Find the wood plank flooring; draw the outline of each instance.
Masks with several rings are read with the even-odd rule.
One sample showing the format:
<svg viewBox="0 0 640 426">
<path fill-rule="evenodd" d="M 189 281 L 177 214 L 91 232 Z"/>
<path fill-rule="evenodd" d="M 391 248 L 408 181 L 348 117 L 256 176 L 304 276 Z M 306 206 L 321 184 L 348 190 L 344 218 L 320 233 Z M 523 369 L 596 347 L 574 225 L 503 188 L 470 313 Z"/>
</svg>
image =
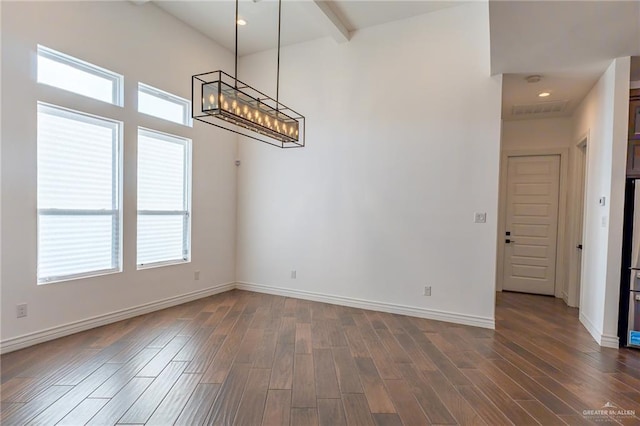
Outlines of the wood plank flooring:
<svg viewBox="0 0 640 426">
<path fill-rule="evenodd" d="M 235 290 L 70 336 L 1 356 L 1 424 L 6 425 L 41 424 L 45 425 L 124 424 L 172 425 L 405 425 L 450 424 L 489 425 L 640 424 L 640 351 L 601 349 L 578 322 L 577 311 L 552 298 L 512 293 L 497 294 L 496 331 L 275 296 Z M 599 410 L 607 403 L 628 411 L 625 415 L 585 416 L 585 410 Z"/>
</svg>

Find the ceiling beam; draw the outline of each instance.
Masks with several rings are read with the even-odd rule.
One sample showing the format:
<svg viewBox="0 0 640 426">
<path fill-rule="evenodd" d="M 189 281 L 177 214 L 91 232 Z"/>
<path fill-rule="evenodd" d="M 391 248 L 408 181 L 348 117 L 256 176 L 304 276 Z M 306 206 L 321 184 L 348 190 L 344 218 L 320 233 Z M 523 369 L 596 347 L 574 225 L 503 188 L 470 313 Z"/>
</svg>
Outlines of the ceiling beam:
<svg viewBox="0 0 640 426">
<path fill-rule="evenodd" d="M 320 0 L 313 0 L 312 2 L 321 13 L 318 14 L 323 18 L 324 23 L 329 30 L 332 37 L 337 43 L 344 43 L 350 41 L 350 35 L 349 31 L 340 19 L 329 6 L 328 1 Z"/>
</svg>

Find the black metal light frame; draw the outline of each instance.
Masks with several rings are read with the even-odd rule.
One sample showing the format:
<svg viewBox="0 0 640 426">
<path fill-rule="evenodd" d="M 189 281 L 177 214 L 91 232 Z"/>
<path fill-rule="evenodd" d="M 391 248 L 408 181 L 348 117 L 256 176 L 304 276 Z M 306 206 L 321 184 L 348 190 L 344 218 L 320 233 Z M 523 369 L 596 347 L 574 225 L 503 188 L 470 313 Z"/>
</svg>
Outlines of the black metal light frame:
<svg viewBox="0 0 640 426">
<path fill-rule="evenodd" d="M 282 148 L 288 148 L 305 147 L 305 117 L 283 104 L 221 70 L 192 75 L 192 117 L 196 120 L 263 142 Z M 223 103 L 219 102 L 219 94 L 224 94 L 230 102 L 236 101 L 240 105 L 251 105 L 254 109 L 258 109 L 263 115 L 287 124 L 291 127 L 297 128 L 297 134 L 288 134 L 284 131 L 279 131 L 248 119 L 235 112 L 235 108 L 229 108 L 225 109 Z M 205 91 L 214 92 L 215 102 L 209 102 L 209 95 Z"/>
<path fill-rule="evenodd" d="M 234 77 L 220 70 L 192 75 L 192 115 L 193 119 L 263 142 L 282 148 L 297 148 L 305 146 L 305 117 L 279 102 L 279 80 L 281 33 L 282 0 L 278 1 L 278 34 L 276 98 L 274 99 L 243 82 L 237 79 L 238 61 L 238 0 L 236 0 L 235 15 L 235 72 Z"/>
</svg>

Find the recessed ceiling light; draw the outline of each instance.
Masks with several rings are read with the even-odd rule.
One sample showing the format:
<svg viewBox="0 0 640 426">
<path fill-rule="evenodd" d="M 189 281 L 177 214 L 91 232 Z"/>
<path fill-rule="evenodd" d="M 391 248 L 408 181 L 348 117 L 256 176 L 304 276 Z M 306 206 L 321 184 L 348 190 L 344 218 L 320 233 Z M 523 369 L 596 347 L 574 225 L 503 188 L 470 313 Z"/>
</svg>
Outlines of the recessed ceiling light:
<svg viewBox="0 0 640 426">
<path fill-rule="evenodd" d="M 549 92 L 542 92 L 537 95 L 540 97 L 547 97 L 551 95 L 551 93 Z"/>
<path fill-rule="evenodd" d="M 237 20 L 237 24 L 241 26 L 243 26 L 247 24 L 247 23 L 243 18 L 242 20 L 241 18 Z"/>
</svg>

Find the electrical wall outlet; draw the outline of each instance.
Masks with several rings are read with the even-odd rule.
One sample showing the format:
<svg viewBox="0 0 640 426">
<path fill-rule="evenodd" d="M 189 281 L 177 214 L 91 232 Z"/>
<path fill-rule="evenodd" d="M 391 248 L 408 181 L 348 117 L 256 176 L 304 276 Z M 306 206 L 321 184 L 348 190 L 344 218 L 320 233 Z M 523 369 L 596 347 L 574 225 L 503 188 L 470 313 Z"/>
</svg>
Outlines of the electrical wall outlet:
<svg viewBox="0 0 640 426">
<path fill-rule="evenodd" d="M 475 212 L 474 215 L 474 222 L 477 223 L 486 223 L 487 212 Z"/>
<path fill-rule="evenodd" d="M 200 278 L 200 271 L 194 271 L 194 280 L 199 280 Z"/>
<path fill-rule="evenodd" d="M 24 304 L 20 304 L 16 305 L 16 317 L 18 318 L 22 318 L 27 317 L 27 305 L 25 302 Z"/>
<path fill-rule="evenodd" d="M 431 286 L 425 286 L 424 289 L 423 295 L 426 296 L 431 296 Z"/>
<path fill-rule="evenodd" d="M 295 270 L 291 270 L 291 279 L 296 279 L 297 277 L 297 271 Z"/>
</svg>

